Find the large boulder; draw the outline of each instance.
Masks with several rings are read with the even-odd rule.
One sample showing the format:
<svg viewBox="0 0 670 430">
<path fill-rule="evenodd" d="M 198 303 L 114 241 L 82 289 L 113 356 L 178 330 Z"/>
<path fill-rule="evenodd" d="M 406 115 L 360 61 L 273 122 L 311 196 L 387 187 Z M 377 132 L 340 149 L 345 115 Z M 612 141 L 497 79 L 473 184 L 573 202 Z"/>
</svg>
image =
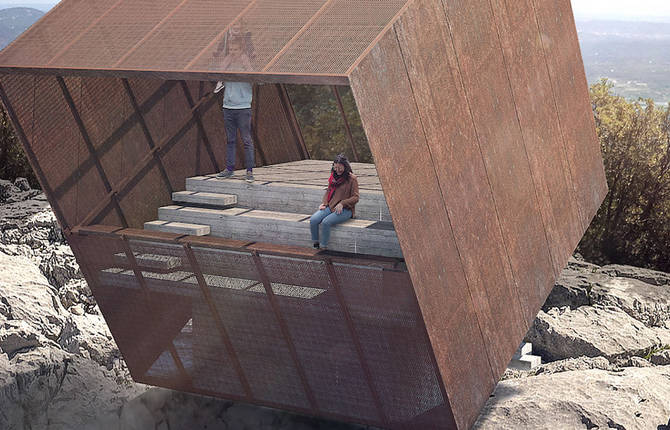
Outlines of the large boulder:
<svg viewBox="0 0 670 430">
<path fill-rule="evenodd" d="M 610 276 L 634 279 L 650 284 L 659 286 L 670 285 L 670 274 L 649 269 L 622 265 L 608 265 L 600 267 L 599 272 Z"/>
<path fill-rule="evenodd" d="M 649 327 L 665 327 L 666 323 L 670 323 L 670 286 L 664 285 L 665 279 L 669 275 L 659 272 L 627 266 L 605 266 L 601 268 L 592 264 L 571 259 L 566 269 L 562 272 L 544 305 L 542 309 L 546 312 L 552 308 L 568 306 L 572 309 L 589 305 L 598 305 L 618 308 Z"/>
<path fill-rule="evenodd" d="M 20 256 L 9 256 L 0 252 L 0 302 L 4 304 L 7 314 L 6 319 L 23 321 L 47 338 L 62 345 L 68 344 L 74 332 L 73 323 L 68 312 L 63 308 L 55 292 L 37 266 L 28 258 Z"/>
<path fill-rule="evenodd" d="M 670 287 L 653 285 L 633 278 L 611 277 L 597 282 L 590 291 L 591 302 L 599 305 L 618 308 L 637 320 L 649 327 L 666 327 L 670 322 Z"/>
<path fill-rule="evenodd" d="M 652 349 L 663 344 L 656 331 L 646 326 L 618 308 L 606 308 L 599 306 L 583 306 L 576 309 L 564 308 L 554 308 L 546 313 L 541 311 L 526 336 L 526 341 L 532 343 L 534 352 L 541 355 L 544 361 L 553 361 L 581 356 L 594 357 L 602 356 L 612 361 L 633 356 L 642 356 Z"/>
<path fill-rule="evenodd" d="M 474 428 L 479 430 L 555 429 L 637 429 L 641 430 L 663 428 L 670 417 L 670 365 L 640 368 L 627 368 L 617 372 L 596 369 L 565 372 L 503 381 L 499 383 L 483 410 Z"/>
</svg>

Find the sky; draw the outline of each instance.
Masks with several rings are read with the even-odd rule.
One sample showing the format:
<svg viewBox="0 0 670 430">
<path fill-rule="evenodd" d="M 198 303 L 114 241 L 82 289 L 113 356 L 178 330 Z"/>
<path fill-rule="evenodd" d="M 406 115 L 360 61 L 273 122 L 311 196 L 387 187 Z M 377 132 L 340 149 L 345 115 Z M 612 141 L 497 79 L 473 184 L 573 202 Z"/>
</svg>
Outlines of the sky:
<svg viewBox="0 0 670 430">
<path fill-rule="evenodd" d="M 577 18 L 588 19 L 600 18 L 605 19 L 644 20 L 670 22 L 670 0 L 571 0 L 574 12 Z M 0 7 L 5 7 L 20 6 L 37 7 L 43 10 L 58 3 L 58 0 L 0 0 Z"/>
<path fill-rule="evenodd" d="M 588 18 L 592 19 L 597 18 L 610 19 L 643 20 L 663 21 L 670 22 L 670 0 L 571 0 L 574 14 L 578 18 Z"/>
</svg>

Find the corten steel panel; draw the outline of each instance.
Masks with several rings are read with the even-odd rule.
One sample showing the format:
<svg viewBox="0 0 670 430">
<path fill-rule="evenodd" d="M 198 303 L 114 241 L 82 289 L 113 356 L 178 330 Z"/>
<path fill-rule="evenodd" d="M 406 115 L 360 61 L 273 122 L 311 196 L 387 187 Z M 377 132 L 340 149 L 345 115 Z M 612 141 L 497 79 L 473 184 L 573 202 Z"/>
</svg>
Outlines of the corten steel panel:
<svg viewBox="0 0 670 430">
<path fill-rule="evenodd" d="M 124 248 L 120 238 L 107 238 L 96 236 L 86 236 L 74 235 L 69 238 L 72 242 L 82 264 L 89 283 L 107 323 L 134 377 L 140 380 L 158 358 L 163 353 L 190 318 L 190 299 L 163 292 L 150 292 L 144 296 L 141 286 L 135 278 L 128 276 L 122 288 L 109 282 L 114 279 L 109 277 L 107 271 L 111 268 L 132 272 L 127 259 L 120 261 L 115 256 L 124 254 Z M 174 374 L 174 378 L 182 379 L 180 375 Z"/>
<path fill-rule="evenodd" d="M 121 0 L 109 2 L 113 3 L 108 12 L 82 33 L 79 39 L 75 41 L 60 55 L 56 55 L 49 61 L 48 65 L 54 67 L 67 67 L 76 66 L 86 68 L 103 68 L 107 66 L 112 66 L 166 16 L 173 9 L 179 4 L 181 0 Z"/>
<path fill-rule="evenodd" d="M 491 189 L 477 141 L 475 127 L 463 89 L 457 62 L 441 4 L 428 1 L 414 2 L 394 26 L 413 91 L 413 98 L 408 101 L 415 104 L 426 136 L 427 148 L 435 168 L 441 193 L 449 218 L 469 288 L 492 366 L 496 374 L 506 367 L 511 355 L 518 346 L 518 336 L 526 332 L 517 293 L 517 286 L 512 276 Z M 421 52 L 432 52 L 428 58 Z"/>
<path fill-rule="evenodd" d="M 260 82 L 334 84 L 347 84 L 346 73 L 357 59 L 369 49 L 370 44 L 390 23 L 408 0 L 376 1 L 328 0 L 230 0 L 219 2 L 208 0 L 116 0 L 111 2 L 71 0 L 64 0 L 57 7 L 0 55 L 0 67 L 7 70 L 61 75 L 135 77 L 151 77 L 167 79 L 215 79 L 226 75 L 232 78 Z M 249 43 L 250 66 L 222 62 L 227 39 L 241 33 Z"/>
<path fill-rule="evenodd" d="M 156 208 L 171 202 L 170 191 L 184 189 L 186 177 L 215 171 L 211 153 L 222 167 L 225 160 L 225 135 L 219 98 L 208 96 L 212 83 L 186 82 L 192 104 L 202 101 L 198 110 L 200 125 L 194 115 L 181 83 L 149 80 L 129 80 L 127 89 L 122 80 L 117 78 L 65 78 L 61 87 L 58 78 L 49 76 L 23 78 L 18 75 L 4 75 L 2 81 L 8 100 L 17 114 L 19 125 L 27 131 L 26 138 L 37 159 L 48 185 L 45 189 L 54 206 L 60 206 L 65 227 L 73 227 L 83 222 L 122 225 L 121 214 L 129 226 L 139 227 L 156 217 Z M 303 159 L 303 155 L 274 85 L 263 86 L 253 108 L 263 114 L 254 126 L 257 134 L 264 137 L 256 146 L 265 148 L 267 164 Z M 241 142 L 240 141 L 236 167 L 243 167 Z M 151 143 L 162 148 L 151 156 Z M 261 165 L 263 160 L 257 151 L 256 164 Z M 65 92 L 71 99 L 71 107 L 66 101 Z M 135 98 L 136 108 L 130 94 Z"/>
<path fill-rule="evenodd" d="M 566 0 L 533 0 L 542 37 L 542 42 L 551 80 L 554 98 L 559 115 L 569 164 L 581 211 L 582 231 L 586 230 L 608 191 L 598 140 L 596 135 L 593 114 L 589 104 L 585 102 L 589 97 L 587 83 L 570 2 Z"/>
<path fill-rule="evenodd" d="M 514 276 L 519 288 L 517 292 L 526 323 L 531 324 L 536 315 L 538 301 L 542 302 L 544 293 L 553 282 L 554 274 L 547 238 L 524 144 L 516 113 L 502 51 L 489 0 L 466 1 L 455 0 L 444 3 L 465 90 L 474 121 L 478 144 L 482 152 L 493 194 L 505 244 Z M 519 340 L 525 334 L 527 327 L 520 326 L 510 337 Z M 499 363 L 505 367 L 497 367 L 496 375 L 501 375 L 508 363 Z"/>
<path fill-rule="evenodd" d="M 226 1 L 214 0 L 201 1 L 195 0 L 183 0 L 159 23 L 129 50 L 124 55 L 115 65 L 122 68 L 141 68 L 148 63 L 152 64 L 152 68 L 172 70 L 183 68 L 220 33 L 250 4 L 251 0 L 230 0 Z"/>
<path fill-rule="evenodd" d="M 317 255 L 302 255 L 282 246 L 245 247 L 242 243 L 211 238 L 206 241 L 197 238 L 181 239 L 176 235 L 95 226 L 76 230 L 71 239 L 77 257 L 107 320 L 135 379 L 149 383 L 340 419 L 396 428 L 414 428 L 418 425 L 444 429 L 452 423 L 421 316 L 407 271 L 390 269 L 398 263 L 381 259 L 358 260 L 350 257 L 333 257 L 334 262 Z M 133 331 L 134 323 L 147 327 Z M 145 338 L 153 329 L 155 338 Z"/>
<path fill-rule="evenodd" d="M 283 53 L 263 70 L 274 72 L 288 72 L 303 73 L 316 72 L 345 73 L 349 67 L 361 54 L 407 2 L 407 0 L 390 0 L 383 2 L 372 0 L 329 0 L 325 9 L 309 26 L 304 32 L 297 37 Z"/>
<path fill-rule="evenodd" d="M 256 0 L 251 2 L 233 26 L 248 40 L 248 54 L 250 61 L 251 69 L 247 71 L 261 72 L 268 63 L 275 57 L 327 2 L 327 0 L 306 0 L 297 2 L 290 0 Z M 230 32 L 226 27 L 222 27 L 222 31 L 205 49 L 194 54 L 191 62 L 183 68 L 195 70 L 223 71 L 224 50 L 226 37 Z M 245 70 L 238 64 L 231 64 L 227 69 L 235 71 Z"/>
<path fill-rule="evenodd" d="M 509 77 L 527 156 L 530 162 L 531 171 L 549 243 L 556 276 L 560 274 L 583 234 L 581 227 L 575 192 L 570 174 L 559 122 L 541 42 L 541 37 L 531 0 L 516 1 L 513 5 L 509 0 L 491 0 Z M 542 305 L 551 288 L 549 283 L 543 293 L 538 296 L 534 308 Z"/>
<path fill-rule="evenodd" d="M 10 65 L 45 66 L 61 49 L 66 47 L 89 27 L 99 17 L 112 7 L 115 2 L 107 0 L 70 0 L 66 2 L 61 2 L 57 5 L 34 25 L 27 30 L 0 54 L 1 64 Z"/>
<path fill-rule="evenodd" d="M 485 344 L 453 235 L 449 218 L 440 189 L 435 166 L 431 158 L 415 104 L 407 102 L 413 99 L 412 90 L 403 61 L 395 31 L 388 31 L 351 74 L 351 85 L 384 191 L 412 279 L 416 294 L 451 406 L 461 426 L 466 424 L 465 411 L 470 415 L 482 405 L 495 385 Z M 461 359 L 468 356 L 467 363 Z"/>
</svg>

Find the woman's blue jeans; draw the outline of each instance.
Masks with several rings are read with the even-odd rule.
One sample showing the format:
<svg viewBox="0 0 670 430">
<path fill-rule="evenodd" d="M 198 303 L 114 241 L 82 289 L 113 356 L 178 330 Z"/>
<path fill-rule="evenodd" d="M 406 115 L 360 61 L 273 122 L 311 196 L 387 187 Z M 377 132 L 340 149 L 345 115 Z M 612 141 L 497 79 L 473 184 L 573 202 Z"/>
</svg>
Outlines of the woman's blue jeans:
<svg viewBox="0 0 670 430">
<path fill-rule="evenodd" d="M 327 206 L 325 209 L 316 211 L 310 218 L 310 226 L 312 239 L 313 243 L 319 241 L 321 247 L 326 247 L 329 241 L 331 226 L 344 222 L 352 217 L 352 211 L 345 208 L 340 215 L 334 212 Z M 322 225 L 321 238 L 319 235 L 319 225 Z"/>
</svg>

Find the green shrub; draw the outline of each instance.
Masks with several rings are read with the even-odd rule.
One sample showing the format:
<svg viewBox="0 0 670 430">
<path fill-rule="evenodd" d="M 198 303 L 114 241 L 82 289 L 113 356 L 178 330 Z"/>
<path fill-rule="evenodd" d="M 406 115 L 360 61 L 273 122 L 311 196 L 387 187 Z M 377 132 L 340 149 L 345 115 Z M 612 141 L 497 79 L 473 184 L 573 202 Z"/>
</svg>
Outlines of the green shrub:
<svg viewBox="0 0 670 430">
<path fill-rule="evenodd" d="M 628 101 L 612 93 L 612 84 L 605 79 L 591 86 L 590 94 L 607 177 L 609 192 L 581 242 L 578 249 L 587 260 L 600 264 L 612 263 L 633 265 L 670 272 L 670 109 L 655 105 L 652 100 Z"/>
</svg>

